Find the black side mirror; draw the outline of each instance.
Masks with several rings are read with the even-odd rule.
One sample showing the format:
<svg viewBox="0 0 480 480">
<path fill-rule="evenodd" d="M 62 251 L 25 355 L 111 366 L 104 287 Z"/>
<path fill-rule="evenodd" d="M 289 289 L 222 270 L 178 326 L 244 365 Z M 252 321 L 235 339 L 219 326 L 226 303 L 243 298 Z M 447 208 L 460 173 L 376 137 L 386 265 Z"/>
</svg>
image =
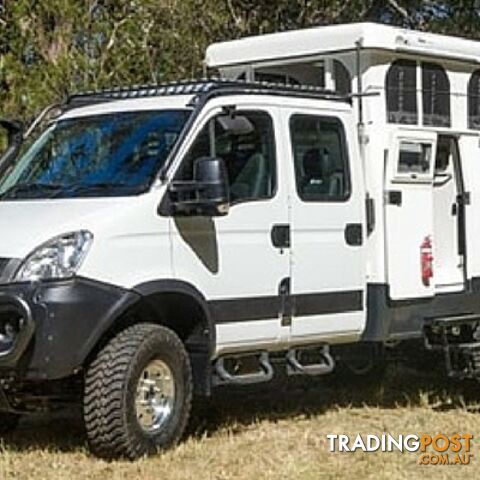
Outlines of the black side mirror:
<svg viewBox="0 0 480 480">
<path fill-rule="evenodd" d="M 7 149 L 1 154 L 0 159 L 0 173 L 3 169 L 3 166 L 7 164 L 11 159 L 15 157 L 23 142 L 23 134 L 24 128 L 22 123 L 18 121 L 13 121 L 5 119 L 0 118 L 0 127 L 7 131 L 7 143 L 8 141 Z"/>
<path fill-rule="evenodd" d="M 222 216 L 227 214 L 229 210 L 229 186 L 227 170 L 223 159 L 215 157 L 201 157 L 194 162 L 193 175 L 193 181 L 176 181 L 171 184 L 169 190 L 175 214 L 182 215 Z"/>
</svg>

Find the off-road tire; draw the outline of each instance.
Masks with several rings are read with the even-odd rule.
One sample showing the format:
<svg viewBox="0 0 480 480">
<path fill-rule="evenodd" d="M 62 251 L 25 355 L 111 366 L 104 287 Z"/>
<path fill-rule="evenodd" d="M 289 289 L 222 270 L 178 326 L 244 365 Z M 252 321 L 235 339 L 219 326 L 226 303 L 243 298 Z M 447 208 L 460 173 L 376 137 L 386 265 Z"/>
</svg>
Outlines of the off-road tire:
<svg viewBox="0 0 480 480">
<path fill-rule="evenodd" d="M 363 384 L 372 383 L 380 383 L 385 376 L 386 368 L 386 359 L 384 350 L 381 346 L 374 344 L 361 344 L 350 347 L 350 351 L 359 350 L 360 363 L 356 363 L 355 360 L 349 361 L 345 358 L 341 358 L 336 369 L 336 373 L 343 377 L 343 379 L 349 382 L 359 382 Z M 365 349 L 365 360 L 362 359 L 362 349 Z"/>
<path fill-rule="evenodd" d="M 141 323 L 128 328 L 117 335 L 101 350 L 86 372 L 84 398 L 84 419 L 87 437 L 91 451 L 97 456 L 108 459 L 121 458 L 133 459 L 165 449 L 179 441 L 185 429 L 190 415 L 192 399 L 192 375 L 189 357 L 182 342 L 174 332 L 167 328 L 153 324 Z M 157 359 L 161 360 L 167 364 L 171 370 L 175 384 L 175 398 L 172 412 L 166 424 L 158 431 L 151 433 L 143 430 L 136 418 L 135 397 L 136 385 L 143 370 L 151 361 Z"/>
<path fill-rule="evenodd" d="M 14 413 L 4 412 L 0 412 L 0 437 L 1 437 L 15 430 L 18 424 L 20 419 L 20 415 Z"/>
</svg>

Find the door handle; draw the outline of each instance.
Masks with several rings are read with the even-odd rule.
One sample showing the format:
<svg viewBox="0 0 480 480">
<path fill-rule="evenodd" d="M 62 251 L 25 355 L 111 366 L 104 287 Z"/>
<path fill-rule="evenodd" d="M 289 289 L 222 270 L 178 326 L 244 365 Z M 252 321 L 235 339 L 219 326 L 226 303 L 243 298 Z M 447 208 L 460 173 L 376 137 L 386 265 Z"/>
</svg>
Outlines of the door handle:
<svg viewBox="0 0 480 480">
<path fill-rule="evenodd" d="M 391 191 L 387 191 L 387 203 L 391 205 L 401 206 L 402 204 L 402 193 L 401 191 L 389 190 Z"/>
<path fill-rule="evenodd" d="M 290 247 L 290 224 L 277 224 L 272 226 L 271 233 L 271 240 L 274 247 L 282 249 Z"/>
<path fill-rule="evenodd" d="M 363 231 L 362 224 L 353 223 L 351 224 L 347 224 L 344 231 L 345 239 L 346 243 L 350 246 L 361 246 L 363 243 Z"/>
</svg>

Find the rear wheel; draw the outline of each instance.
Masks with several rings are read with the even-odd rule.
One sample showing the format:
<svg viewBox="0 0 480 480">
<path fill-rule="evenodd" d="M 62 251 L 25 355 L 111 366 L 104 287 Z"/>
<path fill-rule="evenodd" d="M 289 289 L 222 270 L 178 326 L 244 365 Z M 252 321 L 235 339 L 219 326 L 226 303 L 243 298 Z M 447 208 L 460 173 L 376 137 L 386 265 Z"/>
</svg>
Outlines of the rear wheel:
<svg viewBox="0 0 480 480">
<path fill-rule="evenodd" d="M 17 426 L 20 419 L 20 416 L 17 414 L 5 412 L 0 412 L 0 436 L 7 434 L 15 430 Z"/>
<path fill-rule="evenodd" d="M 190 414 L 192 395 L 192 374 L 188 355 L 182 342 L 174 332 L 164 327 L 151 324 L 138 324 L 123 331 L 109 342 L 100 352 L 88 370 L 85 382 L 84 407 L 84 416 L 88 441 L 93 452 L 99 456 L 107 458 L 116 458 L 123 457 L 131 459 L 169 447 L 178 441 L 184 432 Z"/>
<path fill-rule="evenodd" d="M 354 345 L 350 345 L 344 349 L 340 358 L 338 373 L 344 377 L 352 380 L 357 379 L 363 382 L 371 380 L 371 381 L 378 382 L 382 380 L 384 376 L 386 364 L 385 353 L 382 346 L 374 343 L 361 343 Z"/>
</svg>

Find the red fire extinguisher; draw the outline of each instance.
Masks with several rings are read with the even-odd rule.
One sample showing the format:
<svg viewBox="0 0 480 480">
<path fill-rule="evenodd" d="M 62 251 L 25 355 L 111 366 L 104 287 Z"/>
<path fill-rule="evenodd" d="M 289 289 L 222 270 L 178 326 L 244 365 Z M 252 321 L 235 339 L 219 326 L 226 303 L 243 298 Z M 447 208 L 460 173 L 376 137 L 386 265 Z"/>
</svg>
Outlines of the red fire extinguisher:
<svg viewBox="0 0 480 480">
<path fill-rule="evenodd" d="M 422 283 L 426 286 L 430 286 L 430 282 L 433 276 L 433 254 L 432 241 L 431 236 L 426 236 L 423 241 L 420 248 L 421 268 Z"/>
</svg>

